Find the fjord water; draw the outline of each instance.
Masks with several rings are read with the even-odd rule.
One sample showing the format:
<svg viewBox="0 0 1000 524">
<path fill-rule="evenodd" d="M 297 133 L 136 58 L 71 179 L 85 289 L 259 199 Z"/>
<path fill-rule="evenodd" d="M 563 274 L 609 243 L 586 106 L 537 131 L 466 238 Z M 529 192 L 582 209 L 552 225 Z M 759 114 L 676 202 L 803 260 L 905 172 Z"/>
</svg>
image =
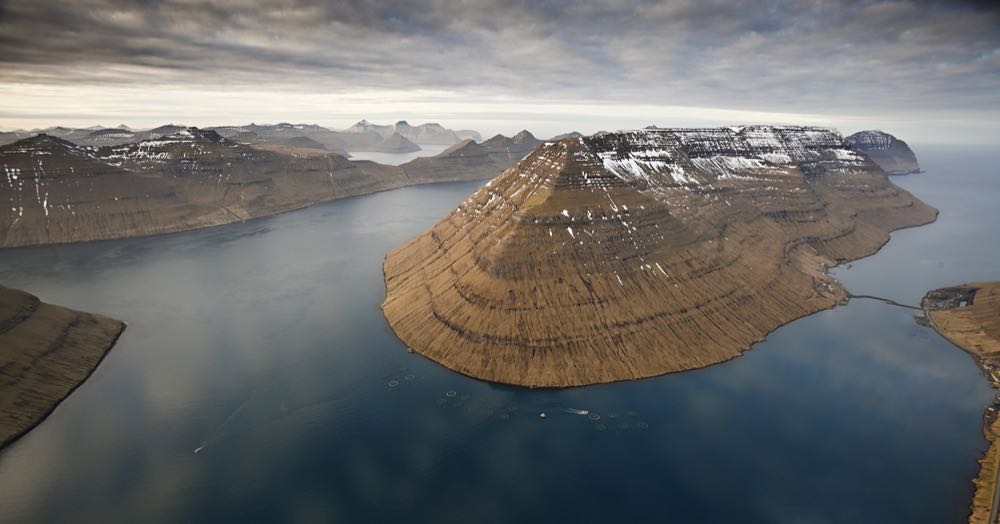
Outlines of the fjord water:
<svg viewBox="0 0 1000 524">
<path fill-rule="evenodd" d="M 385 295 L 380 263 L 388 250 L 432 225 L 478 185 L 463 183 L 414 187 L 335 202 L 280 216 L 208 230 L 152 238 L 0 251 L 0 284 L 26 289 L 47 301 L 127 320 L 128 330 L 94 375 L 37 428 L 0 454 L 0 522 L 211 522 L 220 520 L 378 522 L 662 521 L 675 522 L 963 522 L 970 499 L 977 458 L 985 448 L 980 416 L 994 395 L 970 358 L 932 331 L 914 323 L 911 311 L 863 299 L 785 325 L 740 358 L 705 369 L 634 382 L 561 390 L 531 390 L 483 383 L 452 372 L 411 353 L 395 339 L 377 308 Z M 834 271 L 849 290 L 915 304 L 928 288 L 971 280 L 1000 278 L 1000 176 L 996 154 L 979 150 L 917 148 L 926 173 L 894 180 L 942 211 L 938 223 L 894 233 L 892 241 L 877 254 Z"/>
<path fill-rule="evenodd" d="M 421 145 L 421 150 L 413 152 L 403 153 L 365 152 L 351 152 L 349 157 L 353 160 L 368 160 L 387 165 L 400 165 L 417 158 L 434 156 L 442 152 L 450 146 L 443 145 Z"/>
</svg>

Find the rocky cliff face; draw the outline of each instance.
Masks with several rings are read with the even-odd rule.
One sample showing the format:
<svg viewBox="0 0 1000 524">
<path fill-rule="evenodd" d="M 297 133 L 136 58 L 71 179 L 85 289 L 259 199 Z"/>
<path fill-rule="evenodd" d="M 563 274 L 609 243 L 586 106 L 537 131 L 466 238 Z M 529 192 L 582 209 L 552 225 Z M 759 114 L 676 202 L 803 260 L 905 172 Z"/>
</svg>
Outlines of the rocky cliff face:
<svg viewBox="0 0 1000 524">
<path fill-rule="evenodd" d="M 570 386 L 639 378 L 710 365 L 735 357 L 783 323 L 835 305 L 845 293 L 824 271 L 827 266 L 873 253 L 887 240 L 890 230 L 934 221 L 937 212 L 891 183 L 878 166 L 853 150 L 838 133 L 820 128 L 755 126 L 717 129 L 658 129 L 602 134 L 547 143 L 469 197 L 429 231 L 393 250 L 384 261 L 387 296 L 382 310 L 396 334 L 412 349 L 462 373 L 490 381 L 529 386 Z"/>
<path fill-rule="evenodd" d="M 916 173 L 920 171 L 916 156 L 906 143 L 887 133 L 880 131 L 871 130 L 858 132 L 847 137 L 846 141 L 853 149 L 866 155 L 883 169 L 888 175 L 902 175 Z"/>
</svg>

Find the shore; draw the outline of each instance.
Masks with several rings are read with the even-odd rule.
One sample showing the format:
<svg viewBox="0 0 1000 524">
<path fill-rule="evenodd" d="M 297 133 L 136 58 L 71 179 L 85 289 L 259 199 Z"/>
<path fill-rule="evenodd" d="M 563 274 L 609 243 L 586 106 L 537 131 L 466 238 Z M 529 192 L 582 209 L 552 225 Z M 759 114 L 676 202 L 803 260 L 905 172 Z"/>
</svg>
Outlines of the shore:
<svg viewBox="0 0 1000 524">
<path fill-rule="evenodd" d="M 995 389 L 1000 389 L 1000 281 L 970 283 L 957 286 L 937 289 L 927 293 L 920 304 L 923 309 L 931 327 L 952 343 L 971 355 L 983 373 Z M 971 505 L 970 524 L 997 523 L 999 490 L 998 477 L 1000 473 L 1000 418 L 998 412 L 999 398 L 985 412 L 983 418 L 984 435 L 989 445 L 980 462 L 980 471 L 973 481 L 975 491 Z"/>
<path fill-rule="evenodd" d="M 7 446 L 39 424 L 66 398 L 92 374 L 125 329 L 125 323 L 104 316 L 82 312 L 44 303 L 34 296 L 19 290 L 0 287 L 0 449 Z"/>
</svg>

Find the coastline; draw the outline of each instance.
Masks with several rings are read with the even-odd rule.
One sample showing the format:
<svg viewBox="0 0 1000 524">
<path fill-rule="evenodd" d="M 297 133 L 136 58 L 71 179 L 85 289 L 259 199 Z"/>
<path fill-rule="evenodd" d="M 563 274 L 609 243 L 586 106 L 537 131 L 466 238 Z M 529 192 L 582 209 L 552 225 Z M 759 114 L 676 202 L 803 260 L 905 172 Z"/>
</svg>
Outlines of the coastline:
<svg viewBox="0 0 1000 524">
<path fill-rule="evenodd" d="M 1000 281 L 976 282 L 929 291 L 920 303 L 927 324 L 949 342 L 970 356 L 994 389 L 1000 389 L 1000 378 L 997 374 L 997 365 L 1000 360 L 1000 304 Z M 984 411 L 982 431 L 988 445 L 979 462 L 980 470 L 972 481 L 975 488 L 970 505 L 970 514 L 968 520 L 969 524 L 991 524 L 996 522 L 1000 505 L 1000 422 L 998 410 L 999 397 Z"/>
<path fill-rule="evenodd" d="M 236 218 L 232 220 L 188 226 L 181 225 L 177 227 L 156 232 L 133 234 L 96 238 L 13 245 L 0 245 L 0 252 L 19 249 L 27 249 L 51 246 L 59 246 L 97 242 L 144 238 L 158 237 L 184 233 L 194 231 L 209 230 L 239 223 L 249 223 L 256 220 L 274 217 L 345 199 L 366 196 L 388 191 L 418 186 L 451 183 L 485 181 L 491 178 L 452 179 L 413 182 L 374 190 L 343 194 L 332 198 L 319 200 L 281 210 L 276 212 L 248 217 L 244 218 L 234 214 L 227 208 L 221 209 Z"/>
<path fill-rule="evenodd" d="M 16 290 L 0 287 L 0 313 L 4 313 L 0 334 L 2 367 L 7 371 L 0 386 L 3 410 L 0 414 L 0 452 L 39 425 L 66 399 L 89 379 L 110 352 L 126 329 L 125 323 L 102 315 L 87 313 L 44 303 L 32 295 Z"/>
</svg>

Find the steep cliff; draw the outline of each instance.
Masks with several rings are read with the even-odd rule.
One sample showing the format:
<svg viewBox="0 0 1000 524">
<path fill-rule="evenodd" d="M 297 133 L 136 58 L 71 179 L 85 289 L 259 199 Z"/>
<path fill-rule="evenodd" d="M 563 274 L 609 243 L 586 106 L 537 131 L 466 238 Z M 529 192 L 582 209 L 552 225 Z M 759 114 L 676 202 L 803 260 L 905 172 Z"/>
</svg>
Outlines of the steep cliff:
<svg viewBox="0 0 1000 524">
<path fill-rule="evenodd" d="M 873 254 L 888 238 L 890 230 L 934 221 L 937 212 L 890 182 L 879 166 L 851 150 L 839 134 L 819 128 L 755 126 L 717 129 L 658 129 L 602 134 L 547 143 L 469 197 L 429 231 L 392 250 L 384 264 L 387 294 L 382 310 L 396 334 L 412 349 L 457 371 L 486 380 L 528 386 L 570 386 L 639 378 L 710 365 L 735 357 L 783 323 L 834 305 L 845 296 L 841 287 L 823 271 L 835 262 Z"/>
<path fill-rule="evenodd" d="M 866 155 L 883 169 L 888 175 L 905 175 L 919 172 L 920 168 L 915 155 L 906 143 L 892 135 L 881 131 L 872 130 L 858 132 L 847 137 L 846 141 L 853 149 Z"/>
</svg>

